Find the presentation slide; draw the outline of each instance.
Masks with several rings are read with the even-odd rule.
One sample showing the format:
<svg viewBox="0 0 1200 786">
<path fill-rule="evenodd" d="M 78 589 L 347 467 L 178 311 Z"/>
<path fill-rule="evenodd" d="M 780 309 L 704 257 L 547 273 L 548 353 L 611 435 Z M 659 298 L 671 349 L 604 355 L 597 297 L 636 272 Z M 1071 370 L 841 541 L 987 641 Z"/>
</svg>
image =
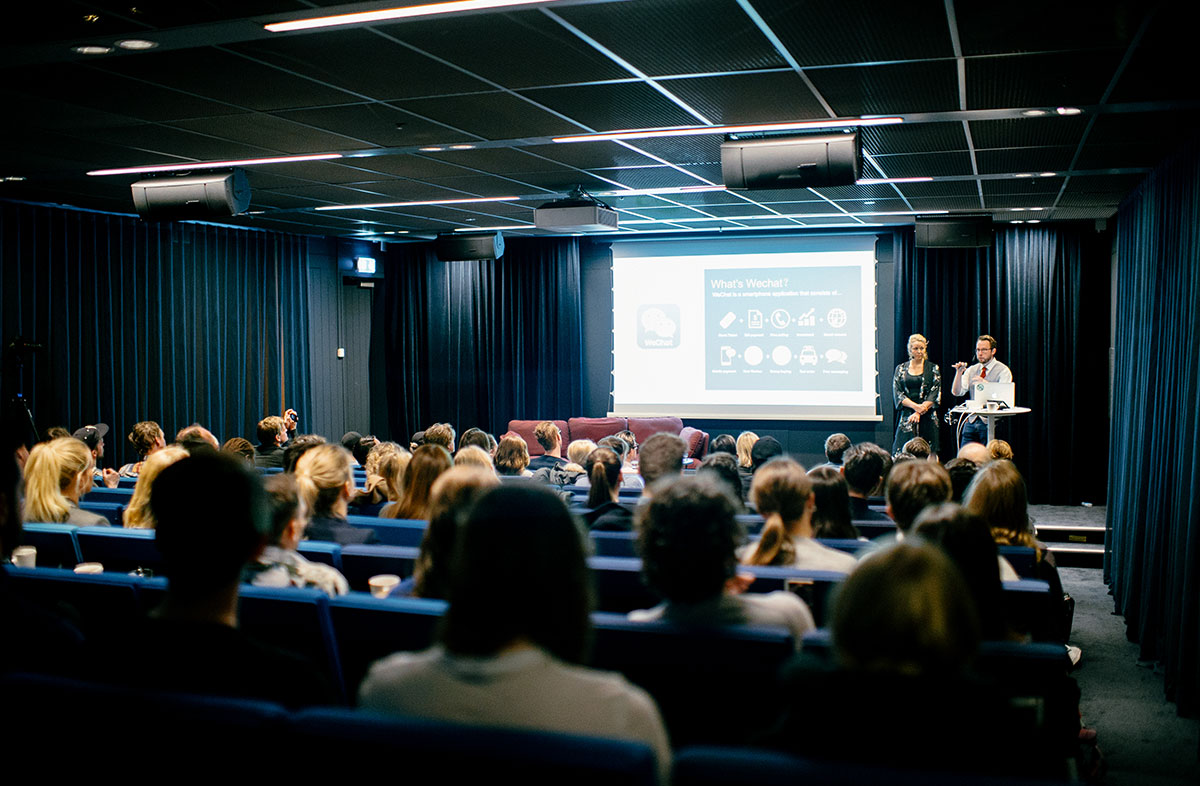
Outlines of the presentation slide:
<svg viewBox="0 0 1200 786">
<path fill-rule="evenodd" d="M 614 354 L 613 414 L 626 416 L 677 415 L 681 417 L 878 420 L 876 381 L 874 236 L 699 242 L 639 241 L 613 244 Z"/>
</svg>

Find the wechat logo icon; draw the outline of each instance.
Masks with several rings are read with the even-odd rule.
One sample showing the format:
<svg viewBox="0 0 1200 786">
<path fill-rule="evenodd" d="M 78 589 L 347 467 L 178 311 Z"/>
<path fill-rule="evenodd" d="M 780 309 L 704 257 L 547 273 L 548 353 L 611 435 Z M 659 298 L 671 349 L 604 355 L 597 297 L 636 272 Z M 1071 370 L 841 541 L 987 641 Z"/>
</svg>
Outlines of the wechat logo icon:
<svg viewBox="0 0 1200 786">
<path fill-rule="evenodd" d="M 645 349 L 672 348 L 679 346 L 680 312 L 679 307 L 674 304 L 647 304 L 639 307 L 637 311 L 637 326 L 638 346 Z"/>
</svg>

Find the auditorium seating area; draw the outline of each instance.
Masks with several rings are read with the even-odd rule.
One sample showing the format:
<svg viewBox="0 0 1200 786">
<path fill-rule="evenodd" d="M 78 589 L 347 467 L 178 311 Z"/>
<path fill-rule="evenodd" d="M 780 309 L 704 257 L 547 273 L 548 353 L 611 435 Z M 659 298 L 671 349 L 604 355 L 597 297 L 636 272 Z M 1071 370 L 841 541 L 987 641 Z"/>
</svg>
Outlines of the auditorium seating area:
<svg viewBox="0 0 1200 786">
<path fill-rule="evenodd" d="M 638 418 L 610 417 L 601 418 L 583 417 L 573 417 L 568 420 L 551 420 L 560 429 L 565 446 L 574 440 L 587 439 L 594 441 L 627 430 L 632 432 L 639 445 L 654 434 L 664 432 L 679 435 L 687 444 L 687 458 L 702 459 L 707 454 L 709 439 L 708 433 L 684 424 L 681 419 L 673 417 Z M 544 450 L 533 434 L 539 420 L 509 420 L 508 432 L 521 436 L 526 442 L 531 456 L 543 455 Z"/>
</svg>

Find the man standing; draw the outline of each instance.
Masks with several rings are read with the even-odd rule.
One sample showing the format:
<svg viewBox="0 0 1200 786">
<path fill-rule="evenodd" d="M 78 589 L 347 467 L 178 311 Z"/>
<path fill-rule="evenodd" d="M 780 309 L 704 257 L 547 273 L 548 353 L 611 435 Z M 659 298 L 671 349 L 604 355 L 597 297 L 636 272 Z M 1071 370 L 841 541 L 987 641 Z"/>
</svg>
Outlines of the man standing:
<svg viewBox="0 0 1200 786">
<path fill-rule="evenodd" d="M 997 341 L 992 336 L 985 334 L 978 337 L 976 347 L 976 355 L 978 362 L 968 367 L 966 363 L 961 361 L 954 364 L 955 374 L 951 389 L 954 396 L 963 396 L 968 394 L 973 384 L 977 381 L 1008 383 L 1013 381 L 1012 371 L 1006 365 L 995 359 L 997 348 Z M 976 415 L 970 415 L 962 430 L 960 445 L 972 442 L 987 443 L 987 425 L 983 418 Z"/>
</svg>

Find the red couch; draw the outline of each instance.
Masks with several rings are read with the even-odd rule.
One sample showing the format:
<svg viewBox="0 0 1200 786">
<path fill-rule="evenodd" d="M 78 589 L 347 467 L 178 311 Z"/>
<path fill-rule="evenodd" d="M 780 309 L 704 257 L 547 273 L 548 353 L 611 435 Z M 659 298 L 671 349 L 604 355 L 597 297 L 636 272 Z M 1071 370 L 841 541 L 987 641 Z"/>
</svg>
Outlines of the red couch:
<svg viewBox="0 0 1200 786">
<path fill-rule="evenodd" d="M 688 444 L 687 458 L 702 459 L 706 454 L 709 442 L 709 433 L 684 425 L 680 418 L 671 417 L 637 418 L 610 417 L 602 418 L 572 418 L 567 421 L 553 420 L 563 434 L 565 455 L 566 445 L 575 440 L 584 439 L 596 440 L 625 430 L 632 431 L 639 445 L 655 433 L 666 432 L 681 436 Z M 534 436 L 534 431 L 539 420 L 511 420 L 508 425 L 508 432 L 521 435 L 528 444 L 531 457 L 545 452 Z"/>
</svg>

